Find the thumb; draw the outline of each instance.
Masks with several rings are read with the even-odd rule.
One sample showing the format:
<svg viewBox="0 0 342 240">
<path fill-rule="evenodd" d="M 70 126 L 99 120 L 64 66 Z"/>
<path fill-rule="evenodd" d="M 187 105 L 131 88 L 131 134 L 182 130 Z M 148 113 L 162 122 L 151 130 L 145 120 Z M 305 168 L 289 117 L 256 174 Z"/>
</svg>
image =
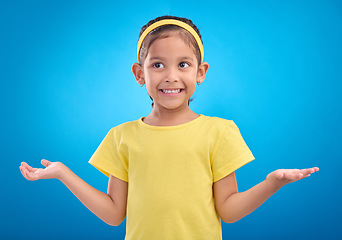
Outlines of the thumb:
<svg viewBox="0 0 342 240">
<path fill-rule="evenodd" d="M 43 159 L 41 160 L 41 164 L 45 166 L 46 167 L 47 167 L 52 163 L 50 161 Z"/>
<path fill-rule="evenodd" d="M 284 172 L 280 172 L 277 176 L 278 179 L 283 179 L 285 176 Z"/>
</svg>

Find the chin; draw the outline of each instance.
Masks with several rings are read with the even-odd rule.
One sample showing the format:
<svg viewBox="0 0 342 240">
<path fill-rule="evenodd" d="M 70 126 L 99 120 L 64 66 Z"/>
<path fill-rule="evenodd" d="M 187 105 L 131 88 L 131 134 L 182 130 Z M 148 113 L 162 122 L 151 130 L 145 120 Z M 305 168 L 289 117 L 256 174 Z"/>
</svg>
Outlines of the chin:
<svg viewBox="0 0 342 240">
<path fill-rule="evenodd" d="M 185 107 L 189 107 L 188 106 L 187 102 L 186 104 L 168 104 L 162 105 L 163 108 L 171 110 L 181 109 Z"/>
</svg>

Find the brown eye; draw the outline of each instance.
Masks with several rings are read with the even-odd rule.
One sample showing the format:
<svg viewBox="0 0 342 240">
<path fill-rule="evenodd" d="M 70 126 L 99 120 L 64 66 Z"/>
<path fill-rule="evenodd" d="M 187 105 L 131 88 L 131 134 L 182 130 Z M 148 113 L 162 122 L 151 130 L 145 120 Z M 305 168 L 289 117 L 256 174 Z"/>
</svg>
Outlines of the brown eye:
<svg viewBox="0 0 342 240">
<path fill-rule="evenodd" d="M 159 63 L 154 63 L 153 66 L 155 68 L 164 68 L 163 64 L 158 62 Z"/>
<path fill-rule="evenodd" d="M 181 62 L 179 65 L 180 68 L 185 68 L 189 66 L 189 64 L 185 62 Z"/>
</svg>

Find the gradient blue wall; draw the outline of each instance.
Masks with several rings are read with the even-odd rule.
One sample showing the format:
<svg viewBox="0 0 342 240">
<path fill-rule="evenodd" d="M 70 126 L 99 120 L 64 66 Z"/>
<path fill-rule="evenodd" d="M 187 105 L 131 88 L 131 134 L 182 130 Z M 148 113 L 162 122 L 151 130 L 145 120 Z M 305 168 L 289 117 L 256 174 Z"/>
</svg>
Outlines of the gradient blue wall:
<svg viewBox="0 0 342 240">
<path fill-rule="evenodd" d="M 235 1 L 0 1 L 0 43 L 1 161 L 3 168 L 1 184 L 1 223 L 0 239 L 71 239 L 77 237 L 85 239 L 124 239 L 125 223 L 118 227 L 112 227 L 104 223 L 83 206 L 63 184 L 56 180 L 28 181 L 22 177 L 18 168 L 22 160 L 39 168 L 41 158 L 62 162 L 87 182 L 98 189 L 106 192 L 108 179 L 87 162 L 109 129 L 115 125 L 147 115 L 151 109 L 146 89 L 138 87 L 131 72 L 131 66 L 136 60 L 136 46 L 140 27 L 156 16 L 170 14 L 191 18 L 202 32 L 205 52 L 205 60 L 211 65 L 206 80 L 196 91 L 191 107 L 198 113 L 234 120 L 257 160 L 236 171 L 240 191 L 244 191 L 264 180 L 268 173 L 279 168 L 302 168 L 318 166 L 321 171 L 302 181 L 285 186 L 257 210 L 237 223 L 223 225 L 224 239 L 338 239 L 341 211 L 340 170 L 342 166 L 340 150 L 342 132 L 341 127 L 342 27 L 342 1 Z"/>
</svg>

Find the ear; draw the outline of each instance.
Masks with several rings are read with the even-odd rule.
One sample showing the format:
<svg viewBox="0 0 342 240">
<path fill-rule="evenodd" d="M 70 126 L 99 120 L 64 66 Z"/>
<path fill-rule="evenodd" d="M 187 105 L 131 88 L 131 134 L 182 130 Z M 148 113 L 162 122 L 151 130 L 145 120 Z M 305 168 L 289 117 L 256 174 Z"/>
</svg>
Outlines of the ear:
<svg viewBox="0 0 342 240">
<path fill-rule="evenodd" d="M 197 83 L 201 83 L 205 80 L 206 74 L 209 68 L 209 64 L 206 62 L 204 62 L 200 64 L 198 68 L 197 75 Z"/>
<path fill-rule="evenodd" d="M 137 83 L 141 85 L 141 84 L 145 84 L 143 69 L 141 65 L 137 63 L 134 63 L 132 66 L 132 71 L 136 79 Z"/>
</svg>

